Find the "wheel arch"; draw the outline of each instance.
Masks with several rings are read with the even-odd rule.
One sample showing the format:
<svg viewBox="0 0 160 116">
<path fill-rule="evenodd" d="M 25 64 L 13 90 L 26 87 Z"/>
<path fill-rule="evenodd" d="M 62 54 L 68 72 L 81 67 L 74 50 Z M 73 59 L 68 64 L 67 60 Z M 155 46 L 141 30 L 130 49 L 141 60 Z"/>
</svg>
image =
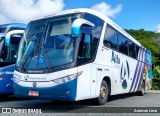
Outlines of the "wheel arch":
<svg viewBox="0 0 160 116">
<path fill-rule="evenodd" d="M 103 80 L 105 80 L 105 81 L 107 84 L 109 88 L 109 95 L 111 95 L 111 88 L 112 90 L 111 85 L 111 79 L 109 75 L 102 75 L 97 83 L 97 86 L 96 89 L 97 87 L 96 92 L 96 97 L 100 96 L 99 95 L 100 90 L 100 86 Z"/>
<path fill-rule="evenodd" d="M 111 93 L 111 81 L 109 76 L 105 76 L 102 80 L 105 80 L 106 84 L 107 83 L 109 91 L 109 96 Z"/>
</svg>

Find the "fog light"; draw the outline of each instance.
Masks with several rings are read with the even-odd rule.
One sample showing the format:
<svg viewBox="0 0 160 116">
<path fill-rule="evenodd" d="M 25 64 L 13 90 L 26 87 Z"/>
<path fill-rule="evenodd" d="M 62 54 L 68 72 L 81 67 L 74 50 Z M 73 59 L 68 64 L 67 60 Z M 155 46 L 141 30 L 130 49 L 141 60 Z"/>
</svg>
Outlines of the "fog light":
<svg viewBox="0 0 160 116">
<path fill-rule="evenodd" d="M 66 95 L 71 93 L 70 92 L 70 91 L 66 91 Z"/>
</svg>

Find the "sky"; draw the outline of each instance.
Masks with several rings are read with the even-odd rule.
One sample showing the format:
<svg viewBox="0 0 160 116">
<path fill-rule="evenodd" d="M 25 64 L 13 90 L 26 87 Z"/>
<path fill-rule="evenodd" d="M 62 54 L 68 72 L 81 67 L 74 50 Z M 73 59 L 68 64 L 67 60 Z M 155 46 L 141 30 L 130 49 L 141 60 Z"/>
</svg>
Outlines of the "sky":
<svg viewBox="0 0 160 116">
<path fill-rule="evenodd" d="M 18 22 L 23 23 L 28 23 L 30 20 L 60 11 L 68 9 L 83 8 L 88 8 L 96 10 L 106 15 L 121 27 L 125 29 L 143 29 L 149 31 L 153 31 L 160 32 L 160 0 L 0 0 L 0 24 L 10 23 L 14 23 Z"/>
</svg>

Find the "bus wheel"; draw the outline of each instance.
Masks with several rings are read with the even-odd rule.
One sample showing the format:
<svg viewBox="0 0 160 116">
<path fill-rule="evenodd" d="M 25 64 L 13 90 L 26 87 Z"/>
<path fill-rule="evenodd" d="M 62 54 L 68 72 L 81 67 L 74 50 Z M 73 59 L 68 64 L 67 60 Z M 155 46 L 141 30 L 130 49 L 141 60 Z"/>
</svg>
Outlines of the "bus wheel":
<svg viewBox="0 0 160 116">
<path fill-rule="evenodd" d="M 139 92 L 140 97 L 141 96 L 144 96 L 145 92 L 145 82 L 143 82 L 141 89 Z"/>
<path fill-rule="evenodd" d="M 100 87 L 100 92 L 99 96 L 96 100 L 97 104 L 99 105 L 103 105 L 107 102 L 108 98 L 108 92 L 109 94 L 108 90 L 108 86 L 106 82 L 106 81 L 103 80 Z"/>
</svg>

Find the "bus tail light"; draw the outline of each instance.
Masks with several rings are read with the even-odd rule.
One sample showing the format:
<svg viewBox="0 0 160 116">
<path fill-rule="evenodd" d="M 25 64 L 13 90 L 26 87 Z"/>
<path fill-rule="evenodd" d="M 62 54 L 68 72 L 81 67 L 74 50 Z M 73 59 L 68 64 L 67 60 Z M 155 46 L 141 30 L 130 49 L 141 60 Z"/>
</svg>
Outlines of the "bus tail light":
<svg viewBox="0 0 160 116">
<path fill-rule="evenodd" d="M 6 80 L 6 78 L 0 78 L 0 80 Z"/>
</svg>

